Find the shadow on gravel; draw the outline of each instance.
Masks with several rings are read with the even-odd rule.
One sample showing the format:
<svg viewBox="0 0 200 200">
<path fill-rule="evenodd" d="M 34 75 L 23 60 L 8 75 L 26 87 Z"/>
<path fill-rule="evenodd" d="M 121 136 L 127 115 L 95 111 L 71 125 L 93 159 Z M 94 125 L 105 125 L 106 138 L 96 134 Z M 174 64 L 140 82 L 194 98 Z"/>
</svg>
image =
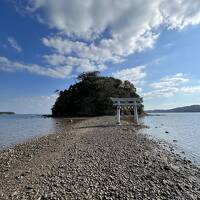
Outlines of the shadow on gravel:
<svg viewBox="0 0 200 200">
<path fill-rule="evenodd" d="M 114 124 L 116 125 L 101 125 L 89 126 L 85 126 L 74 128 L 77 129 L 91 128 L 103 128 L 116 127 L 135 127 L 135 125 L 134 124 L 130 125 L 118 125 Z"/>
</svg>

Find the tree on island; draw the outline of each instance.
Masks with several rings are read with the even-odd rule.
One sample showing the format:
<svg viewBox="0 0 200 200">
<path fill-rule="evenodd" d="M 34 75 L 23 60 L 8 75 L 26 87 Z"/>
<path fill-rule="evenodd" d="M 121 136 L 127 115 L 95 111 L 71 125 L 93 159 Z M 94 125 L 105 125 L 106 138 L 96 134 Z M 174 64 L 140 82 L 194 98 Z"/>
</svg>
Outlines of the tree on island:
<svg viewBox="0 0 200 200">
<path fill-rule="evenodd" d="M 80 74 L 77 78 L 78 82 L 63 91 L 59 91 L 59 96 L 56 101 L 52 109 L 52 115 L 56 117 L 67 116 L 91 116 L 112 115 L 115 113 L 115 109 L 112 104 L 110 97 L 137 97 L 135 98 L 141 97 L 136 93 L 136 89 L 132 83 L 128 81 L 122 81 L 118 79 L 111 77 L 105 77 L 100 75 L 100 72 L 96 71 L 92 71 L 94 72 L 89 72 Z M 143 104 L 138 109 L 139 113 L 143 113 Z"/>
</svg>

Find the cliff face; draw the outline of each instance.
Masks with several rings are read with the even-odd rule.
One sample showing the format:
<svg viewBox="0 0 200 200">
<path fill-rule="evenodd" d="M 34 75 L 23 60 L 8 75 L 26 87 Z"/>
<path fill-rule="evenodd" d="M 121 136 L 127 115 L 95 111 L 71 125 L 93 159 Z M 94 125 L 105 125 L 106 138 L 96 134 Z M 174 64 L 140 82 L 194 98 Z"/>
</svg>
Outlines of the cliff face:
<svg viewBox="0 0 200 200">
<path fill-rule="evenodd" d="M 121 80 L 110 77 L 104 77 L 99 75 L 99 72 L 91 72 L 87 73 L 84 73 L 78 76 L 79 82 L 75 84 L 70 86 L 69 89 L 63 90 L 65 91 L 60 91 L 59 96 L 57 99 L 55 104 L 52 109 L 52 115 L 55 116 L 94 116 L 107 115 L 114 114 L 115 110 L 112 105 L 112 100 L 111 102 L 110 97 L 138 97 L 140 96 L 136 93 L 136 89 L 133 84 L 127 81 L 123 82 Z M 139 107 L 139 112 L 143 112 L 143 106 Z"/>
</svg>

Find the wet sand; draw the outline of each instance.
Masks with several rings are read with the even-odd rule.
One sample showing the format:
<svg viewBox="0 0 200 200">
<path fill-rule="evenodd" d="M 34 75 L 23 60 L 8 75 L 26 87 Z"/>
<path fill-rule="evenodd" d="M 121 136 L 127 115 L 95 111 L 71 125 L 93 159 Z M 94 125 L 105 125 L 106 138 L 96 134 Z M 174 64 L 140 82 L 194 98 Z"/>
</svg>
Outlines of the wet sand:
<svg viewBox="0 0 200 200">
<path fill-rule="evenodd" d="M 54 134 L 32 140 L 23 144 L 17 145 L 6 150 L 0 151 L 0 199 L 34 199 L 38 200 L 47 199 L 139 199 L 200 199 L 200 169 L 187 160 L 183 160 L 172 152 L 168 151 L 154 141 L 139 132 L 140 126 L 134 126 L 130 123 L 124 121 L 122 126 L 116 126 L 114 117 L 95 117 L 73 124 L 67 124 Z"/>
</svg>

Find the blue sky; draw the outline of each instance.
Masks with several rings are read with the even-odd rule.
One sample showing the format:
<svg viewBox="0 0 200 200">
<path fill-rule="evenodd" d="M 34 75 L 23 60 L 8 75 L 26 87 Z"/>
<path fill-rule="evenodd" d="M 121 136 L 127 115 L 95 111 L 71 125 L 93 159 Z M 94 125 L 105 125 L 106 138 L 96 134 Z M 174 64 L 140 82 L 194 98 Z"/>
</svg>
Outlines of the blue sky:
<svg viewBox="0 0 200 200">
<path fill-rule="evenodd" d="M 188 1 L 184 0 L 175 0 L 171 2 L 164 0 L 156 0 L 152 2 L 147 0 L 138 1 L 134 0 L 114 0 L 88 0 L 84 1 L 76 0 L 34 0 L 28 1 L 16 0 L 15 2 L 8 0 L 1 0 L 0 6 L 0 111 L 14 111 L 18 113 L 49 113 L 56 98 L 55 90 L 67 88 L 76 81 L 75 77 L 83 71 L 98 70 L 104 75 L 112 76 L 124 80 L 128 80 L 135 84 L 140 95 L 144 97 L 144 104 L 146 109 L 163 108 L 169 108 L 200 103 L 200 55 L 200 2 L 195 0 Z"/>
</svg>

